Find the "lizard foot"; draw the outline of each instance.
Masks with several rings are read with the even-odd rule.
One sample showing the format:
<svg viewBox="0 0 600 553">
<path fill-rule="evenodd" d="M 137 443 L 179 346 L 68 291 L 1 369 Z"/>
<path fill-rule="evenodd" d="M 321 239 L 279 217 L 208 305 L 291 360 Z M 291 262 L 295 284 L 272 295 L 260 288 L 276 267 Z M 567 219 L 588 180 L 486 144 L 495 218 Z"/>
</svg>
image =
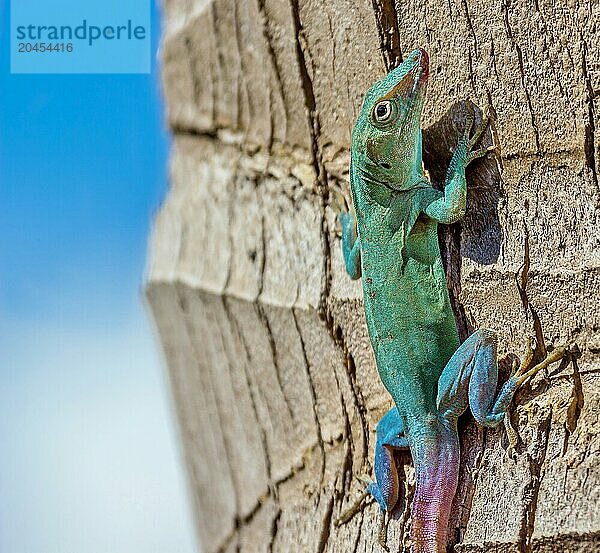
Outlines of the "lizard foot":
<svg viewBox="0 0 600 553">
<path fill-rule="evenodd" d="M 483 117 L 479 124 L 475 127 L 475 118 L 473 106 L 471 102 L 466 102 L 467 114 L 462 139 L 466 145 L 466 153 L 465 167 L 470 164 L 473 160 L 480 158 L 486 155 L 490 152 L 498 150 L 498 144 L 493 144 L 492 146 L 474 149 L 481 138 L 490 125 L 490 121 L 487 115 Z"/>
<path fill-rule="evenodd" d="M 347 523 L 349 521 L 367 505 L 365 501 L 370 494 L 370 492 L 365 489 L 354 503 L 339 516 L 335 522 L 336 527 Z M 359 475 L 357 478 L 363 482 L 367 486 L 373 483 L 373 481 L 368 475 Z"/>
<path fill-rule="evenodd" d="M 349 204 L 342 192 L 336 188 L 332 188 L 330 198 L 331 198 L 330 205 L 336 216 L 336 221 L 335 230 L 338 237 L 343 236 L 343 230 L 345 226 L 356 226 L 353 208 Z"/>
<path fill-rule="evenodd" d="M 378 544 L 387 552 L 389 552 L 389 548 L 387 544 L 387 520 L 386 513 L 382 511 L 379 516 L 378 542 Z"/>
<path fill-rule="evenodd" d="M 503 422 L 505 431 L 509 442 L 506 453 L 509 458 L 514 460 L 516 456 L 516 449 L 520 440 L 520 438 L 511 421 L 511 410 L 509 405 L 504 416 Z M 530 338 L 527 344 L 527 348 L 525 356 L 523 360 L 529 359 L 528 363 L 530 364 L 533 354 L 532 342 Z M 514 376 L 519 368 L 520 363 L 517 357 L 513 361 L 510 377 Z"/>
<path fill-rule="evenodd" d="M 520 363 L 514 362 L 510 377 L 515 379 L 517 389 L 529 379 L 536 375 L 539 371 L 544 370 L 551 364 L 561 360 L 568 354 L 568 348 L 561 345 L 549 352 L 544 349 L 544 358 L 534 366 L 533 362 L 535 355 L 535 351 L 533 347 L 533 341 L 530 337 L 527 343 L 525 355 Z M 519 441 L 519 436 L 512 424 L 509 412 L 506 412 L 504 418 L 504 426 L 509 442 L 507 450 L 507 454 L 511 459 L 515 457 L 516 453 L 516 448 Z"/>
<path fill-rule="evenodd" d="M 359 497 L 356 502 L 352 505 L 336 520 L 335 525 L 338 526 L 345 524 L 366 506 L 365 498 L 371 494 L 366 489 Z M 389 552 L 389 548 L 387 544 L 387 524 L 388 520 L 384 511 L 380 511 L 379 517 L 378 538 L 379 545 L 387 552 Z M 369 477 L 365 475 L 361 475 L 357 477 L 367 485 L 373 484 L 373 480 Z"/>
<path fill-rule="evenodd" d="M 561 360 L 567 354 L 568 350 L 567 346 L 562 345 L 557 347 L 550 352 L 547 352 L 542 360 L 533 366 L 532 367 L 534 357 L 531 338 L 528 342 L 527 350 L 524 358 L 520 365 L 516 370 L 513 376 L 516 380 L 517 384 L 517 388 L 534 376 L 541 370 L 545 369 L 551 364 Z"/>
<path fill-rule="evenodd" d="M 336 215 L 343 213 L 349 212 L 349 208 L 348 203 L 345 197 L 341 191 L 336 188 L 331 188 L 331 206 Z"/>
<path fill-rule="evenodd" d="M 509 444 L 507 448 L 506 453 L 509 458 L 514 460 L 516 456 L 516 449 L 519 443 L 520 438 L 511 421 L 509 412 L 507 412 L 504 417 L 504 426 L 506 434 L 508 438 Z"/>
</svg>

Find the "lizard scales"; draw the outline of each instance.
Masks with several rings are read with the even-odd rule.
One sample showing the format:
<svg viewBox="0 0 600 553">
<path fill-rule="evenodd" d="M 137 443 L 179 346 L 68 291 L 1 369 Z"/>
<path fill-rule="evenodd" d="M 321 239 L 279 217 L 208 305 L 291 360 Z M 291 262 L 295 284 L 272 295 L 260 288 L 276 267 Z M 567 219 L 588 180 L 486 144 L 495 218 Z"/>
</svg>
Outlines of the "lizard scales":
<svg viewBox="0 0 600 553">
<path fill-rule="evenodd" d="M 487 124 L 472 130 L 474 119 L 471 111 L 453 154 L 442 191 L 434 189 L 424 171 L 422 161 L 421 117 L 429 71 L 429 59 L 426 51 L 419 47 L 398 67 L 369 89 L 352 134 L 350 180 L 354 212 L 339 213 L 342 230 L 342 247 L 346 268 L 351 278 L 362 278 L 366 320 L 379 374 L 396 405 L 378 422 L 374 469 L 376 479 L 365 488 L 379 503 L 382 516 L 379 541 L 385 547 L 385 516 L 394 515 L 398 500 L 398 474 L 393 449 L 410 449 L 416 472 L 416 489 L 412 509 L 412 540 L 414 553 L 441 553 L 446 551 L 447 533 L 451 506 L 457 487 L 460 458 L 457 419 L 469 406 L 477 423 L 490 426 L 501 423 L 516 389 L 527 379 L 564 354 L 564 348 L 557 348 L 543 361 L 532 367 L 525 363 L 513 373 L 497 395 L 497 362 L 495 333 L 480 328 L 461 345 L 449 297 L 438 241 L 437 224 L 452 224 L 464 215 L 466 208 L 466 188 L 465 169 L 471 161 L 486 154 L 490 148 L 474 149 Z"/>
</svg>

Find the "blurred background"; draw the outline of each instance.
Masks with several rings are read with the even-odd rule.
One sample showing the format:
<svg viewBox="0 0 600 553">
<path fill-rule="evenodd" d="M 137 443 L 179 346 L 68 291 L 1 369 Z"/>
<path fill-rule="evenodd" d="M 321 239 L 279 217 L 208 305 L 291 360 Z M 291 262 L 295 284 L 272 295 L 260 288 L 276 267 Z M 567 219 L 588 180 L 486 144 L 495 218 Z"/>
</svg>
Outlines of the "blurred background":
<svg viewBox="0 0 600 553">
<path fill-rule="evenodd" d="M 0 0 L 2 47 L 0 54 L 0 442 L 0 553 L 110 553 L 193 552 L 195 543 L 176 427 L 165 376 L 143 301 L 143 276 L 150 222 L 166 191 L 168 138 L 163 120 L 156 57 L 151 75 L 10 75 L 8 39 L 8 0 Z M 153 6 L 153 48 L 156 53 L 159 33 L 159 11 Z"/>
</svg>

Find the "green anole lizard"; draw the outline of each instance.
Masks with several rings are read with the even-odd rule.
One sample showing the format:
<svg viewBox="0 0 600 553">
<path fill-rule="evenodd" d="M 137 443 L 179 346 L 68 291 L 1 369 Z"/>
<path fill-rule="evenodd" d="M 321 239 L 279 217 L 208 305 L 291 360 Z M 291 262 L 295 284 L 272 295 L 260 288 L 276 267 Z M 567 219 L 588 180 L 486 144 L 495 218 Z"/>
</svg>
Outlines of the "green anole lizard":
<svg viewBox="0 0 600 553">
<path fill-rule="evenodd" d="M 440 553 L 446 551 L 447 531 L 451 506 L 457 487 L 460 454 L 456 420 L 469 406 L 478 424 L 495 427 L 502 422 L 515 391 L 528 379 L 564 355 L 565 348 L 557 347 L 543 361 L 532 367 L 531 355 L 515 370 L 500 392 L 496 394 L 498 374 L 495 333 L 484 329 L 477 330 L 461 344 L 449 298 L 438 242 L 437 225 L 454 223 L 464 215 L 466 208 L 466 188 L 465 169 L 471 161 L 486 154 L 490 148 L 474 149 L 488 123 L 483 123 L 473 131 L 474 116 L 472 110 L 452 156 L 442 192 L 433 188 L 424 172 L 422 160 L 421 116 L 428 76 L 428 54 L 422 49 L 417 49 L 399 66 L 369 89 L 352 133 L 350 183 L 355 214 L 343 211 L 339 216 L 345 265 L 351 279 L 362 278 L 366 320 L 379 374 L 395 405 L 378 423 L 374 468 L 375 481 L 370 481 L 366 489 L 380 504 L 382 519 L 380 542 L 385 547 L 384 516 L 393 514 L 398 498 L 398 474 L 393 455 L 393 449 L 410 449 L 416 472 L 416 487 L 412 510 L 412 540 L 414 553 Z"/>
</svg>

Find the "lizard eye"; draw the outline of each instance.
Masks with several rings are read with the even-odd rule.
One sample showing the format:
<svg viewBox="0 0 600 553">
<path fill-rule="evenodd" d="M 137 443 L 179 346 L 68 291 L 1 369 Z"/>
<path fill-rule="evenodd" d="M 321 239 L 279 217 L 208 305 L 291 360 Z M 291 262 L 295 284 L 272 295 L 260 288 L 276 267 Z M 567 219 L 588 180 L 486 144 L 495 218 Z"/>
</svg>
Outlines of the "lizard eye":
<svg viewBox="0 0 600 553">
<path fill-rule="evenodd" d="M 392 112 L 392 106 L 390 100 L 384 100 L 376 104 L 373 112 L 374 118 L 377 122 L 384 122 L 390 119 Z"/>
</svg>

